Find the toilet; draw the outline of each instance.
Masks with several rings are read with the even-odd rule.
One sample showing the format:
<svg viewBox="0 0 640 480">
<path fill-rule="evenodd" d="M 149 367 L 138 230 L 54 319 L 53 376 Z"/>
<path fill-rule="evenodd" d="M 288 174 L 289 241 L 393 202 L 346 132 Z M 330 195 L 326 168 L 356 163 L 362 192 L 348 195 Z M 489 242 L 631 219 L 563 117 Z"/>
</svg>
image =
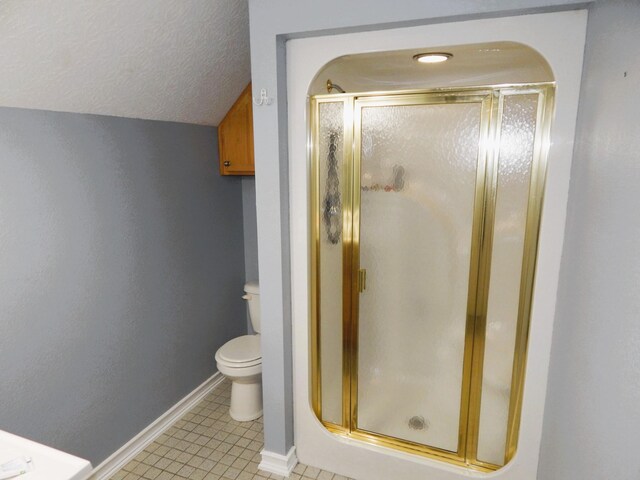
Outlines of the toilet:
<svg viewBox="0 0 640 480">
<path fill-rule="evenodd" d="M 255 335 L 246 335 L 235 338 L 227 342 L 217 351 L 215 357 L 219 373 L 220 372 L 232 381 L 231 400 L 229 414 L 235 421 L 249 421 L 259 418 L 263 414 L 262 399 L 262 359 L 260 345 L 260 320 L 259 287 L 258 282 L 247 282 L 244 287 L 245 294 L 242 298 L 247 300 L 251 322 Z"/>
</svg>

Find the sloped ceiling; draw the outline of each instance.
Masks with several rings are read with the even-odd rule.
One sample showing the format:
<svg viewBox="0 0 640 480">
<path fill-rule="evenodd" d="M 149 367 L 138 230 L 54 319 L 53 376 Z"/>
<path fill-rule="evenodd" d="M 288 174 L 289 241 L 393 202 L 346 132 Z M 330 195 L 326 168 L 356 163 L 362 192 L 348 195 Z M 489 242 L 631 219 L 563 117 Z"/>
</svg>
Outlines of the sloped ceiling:
<svg viewBox="0 0 640 480">
<path fill-rule="evenodd" d="M 248 0 L 0 0 L 0 106 L 87 113 L 212 125 L 218 125 L 226 112 L 250 80 Z"/>
</svg>

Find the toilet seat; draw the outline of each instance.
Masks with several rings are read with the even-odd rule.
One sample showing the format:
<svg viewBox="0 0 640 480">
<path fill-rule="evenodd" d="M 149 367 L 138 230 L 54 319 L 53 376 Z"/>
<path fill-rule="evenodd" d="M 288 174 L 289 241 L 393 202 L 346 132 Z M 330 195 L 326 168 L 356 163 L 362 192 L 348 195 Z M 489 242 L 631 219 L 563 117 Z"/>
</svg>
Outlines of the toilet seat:
<svg viewBox="0 0 640 480">
<path fill-rule="evenodd" d="M 233 368 L 243 368 L 255 366 L 261 364 L 262 360 L 260 348 L 260 335 L 245 335 L 233 339 L 224 344 L 216 353 L 215 358 L 217 362 Z"/>
</svg>

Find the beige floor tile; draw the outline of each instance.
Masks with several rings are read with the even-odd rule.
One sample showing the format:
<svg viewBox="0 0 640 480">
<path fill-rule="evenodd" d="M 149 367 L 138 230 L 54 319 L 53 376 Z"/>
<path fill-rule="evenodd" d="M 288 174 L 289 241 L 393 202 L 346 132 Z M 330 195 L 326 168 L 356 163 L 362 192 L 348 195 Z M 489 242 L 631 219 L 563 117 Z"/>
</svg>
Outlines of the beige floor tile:
<svg viewBox="0 0 640 480">
<path fill-rule="evenodd" d="M 207 472 L 211 471 L 217 463 L 218 462 L 212 459 L 204 459 L 204 460 L 199 466 L 199 468 L 206 471 Z"/>
<path fill-rule="evenodd" d="M 171 449 L 168 446 L 164 445 L 157 445 L 155 449 L 150 451 L 159 456 L 162 457 Z"/>
<path fill-rule="evenodd" d="M 195 468 L 198 468 L 205 460 L 205 458 L 194 455 L 187 463 L 189 465 Z"/>
<path fill-rule="evenodd" d="M 258 467 L 261 458 L 259 453 L 263 447 L 263 423 L 261 418 L 251 422 L 239 422 L 232 420 L 228 413 L 230 393 L 230 384 L 226 379 L 215 391 L 206 396 L 203 400 L 168 429 L 118 472 L 112 476 L 112 480 L 284 480 L 284 477 L 260 471 Z M 300 464 L 296 468 L 288 480 L 350 480 L 345 477 Z"/>
<path fill-rule="evenodd" d="M 229 467 L 228 466 L 221 463 L 217 463 L 211 470 L 211 472 L 217 474 L 221 476 Z"/>
<path fill-rule="evenodd" d="M 151 467 L 143 474 L 143 478 L 150 480 L 155 480 L 162 472 L 163 471 L 156 467 Z"/>
<path fill-rule="evenodd" d="M 303 476 L 315 480 L 318 476 L 320 472 L 320 469 L 313 467 L 310 466 L 306 468 L 304 473 Z"/>
<path fill-rule="evenodd" d="M 236 480 L 241 471 L 235 468 L 231 467 L 225 471 L 225 472 L 222 477 L 223 479 Z"/>
<path fill-rule="evenodd" d="M 299 463 L 294 468 L 293 472 L 298 474 L 301 475 L 303 474 L 305 469 L 306 469 L 306 465 Z"/>
<path fill-rule="evenodd" d="M 192 480 L 201 480 L 206 476 L 208 472 L 205 471 L 200 469 L 195 469 L 193 473 L 190 475 L 189 479 Z"/>
<path fill-rule="evenodd" d="M 184 465 L 183 464 L 176 461 L 172 461 L 172 463 L 168 465 L 166 469 L 165 470 L 175 475 Z"/>
<path fill-rule="evenodd" d="M 155 467 L 160 469 L 161 470 L 165 470 L 168 465 L 172 463 L 173 460 L 169 459 L 170 458 L 163 457 L 158 460 L 154 465 Z"/>
</svg>

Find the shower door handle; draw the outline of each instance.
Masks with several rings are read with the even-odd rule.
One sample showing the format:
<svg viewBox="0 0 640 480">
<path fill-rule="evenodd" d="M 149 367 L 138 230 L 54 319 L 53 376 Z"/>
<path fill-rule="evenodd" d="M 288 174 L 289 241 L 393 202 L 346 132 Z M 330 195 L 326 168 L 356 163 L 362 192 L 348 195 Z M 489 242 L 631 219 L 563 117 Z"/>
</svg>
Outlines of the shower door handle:
<svg viewBox="0 0 640 480">
<path fill-rule="evenodd" d="M 363 291 L 366 290 L 366 269 L 360 269 L 358 272 L 358 287 L 359 293 L 365 292 Z"/>
</svg>

